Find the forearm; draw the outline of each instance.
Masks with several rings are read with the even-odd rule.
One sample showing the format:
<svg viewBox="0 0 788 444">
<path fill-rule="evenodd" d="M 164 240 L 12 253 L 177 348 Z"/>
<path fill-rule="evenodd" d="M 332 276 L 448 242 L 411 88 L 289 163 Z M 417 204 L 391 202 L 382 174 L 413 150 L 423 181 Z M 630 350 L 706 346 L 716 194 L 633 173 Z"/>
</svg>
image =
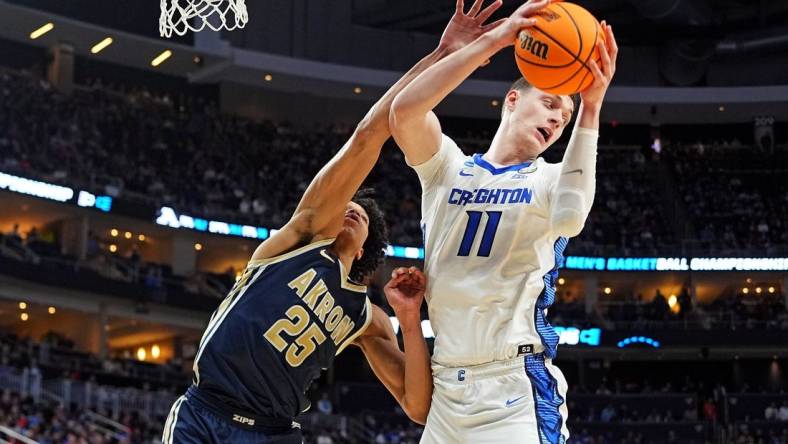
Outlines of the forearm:
<svg viewBox="0 0 788 444">
<path fill-rule="evenodd" d="M 388 117 L 392 101 L 398 92 L 422 72 L 446 54 L 446 49 L 437 49 L 421 60 L 384 94 L 361 121 L 349 140 L 327 165 L 321 170 L 307 189 L 296 213 L 308 221 L 306 231 L 316 234 L 326 229 L 326 224 L 340 211 L 344 211 L 345 206 L 364 181 L 376 163 L 384 143 L 391 135 L 388 123 Z"/>
<path fill-rule="evenodd" d="M 564 155 L 561 171 L 554 193 L 551 211 L 551 224 L 555 232 L 561 236 L 570 237 L 576 236 L 582 229 L 594 199 L 599 118 L 598 108 L 588 108 L 581 104 L 580 114 Z"/>
<path fill-rule="evenodd" d="M 408 319 L 399 318 L 403 337 L 405 367 L 404 372 L 404 394 L 402 404 L 411 412 L 410 416 L 414 421 L 424 423 L 419 419 L 426 419 L 431 401 L 433 387 L 430 363 L 430 357 L 425 340 L 423 336 L 419 314 L 415 313 Z"/>
<path fill-rule="evenodd" d="M 404 355 L 396 342 L 396 337 L 389 338 L 381 337 L 362 337 L 358 342 L 373 372 L 397 401 L 400 402 L 404 394 L 404 380 L 405 366 Z"/>
<path fill-rule="evenodd" d="M 398 119 L 403 119 L 410 115 L 417 116 L 424 116 L 433 109 L 466 79 L 480 66 L 502 48 L 486 35 L 482 35 L 469 45 L 439 61 L 427 69 L 406 87 L 402 91 L 396 98 L 392 107 Z"/>
<path fill-rule="evenodd" d="M 419 423 L 424 423 L 430 405 L 432 390 L 432 382 L 428 351 L 421 330 L 418 314 L 399 318 L 405 347 L 404 354 L 401 350 L 390 324 L 383 325 L 384 319 L 387 324 L 389 319 L 381 312 L 375 314 L 378 319 L 374 319 L 369 333 L 359 338 L 356 345 L 360 346 L 374 373 L 394 397 L 411 419 Z"/>
</svg>

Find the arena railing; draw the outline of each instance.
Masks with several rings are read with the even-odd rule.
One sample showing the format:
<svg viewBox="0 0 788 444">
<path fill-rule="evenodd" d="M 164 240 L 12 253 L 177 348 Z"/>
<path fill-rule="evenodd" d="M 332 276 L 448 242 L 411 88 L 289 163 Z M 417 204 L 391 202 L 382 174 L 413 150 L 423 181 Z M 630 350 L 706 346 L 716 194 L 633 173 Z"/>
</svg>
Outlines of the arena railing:
<svg viewBox="0 0 788 444">
<path fill-rule="evenodd" d="M 130 428 L 118 422 L 90 410 L 86 410 L 85 415 L 91 422 L 93 427 L 108 433 L 115 437 L 120 441 L 130 436 L 132 432 Z"/>
<path fill-rule="evenodd" d="M 0 425 L 0 434 L 10 437 L 13 440 L 11 441 L 0 440 L 0 442 L 5 443 L 15 443 L 19 442 L 27 444 L 39 444 L 39 442 L 29 438 L 19 433 L 8 427 Z"/>
<path fill-rule="evenodd" d="M 113 417 L 117 417 L 124 411 L 136 411 L 151 417 L 162 417 L 166 415 L 177 396 L 170 393 L 132 388 L 121 388 L 62 378 L 42 380 L 39 373 L 30 369 L 19 369 L 2 366 L 0 370 L 0 387 L 19 393 L 23 396 L 30 396 L 37 402 L 42 397 L 54 400 L 63 405 L 76 405 L 82 408 L 102 412 L 111 412 Z M 116 427 L 119 425 L 101 421 Z M 98 414 L 93 412 L 94 418 Z"/>
</svg>

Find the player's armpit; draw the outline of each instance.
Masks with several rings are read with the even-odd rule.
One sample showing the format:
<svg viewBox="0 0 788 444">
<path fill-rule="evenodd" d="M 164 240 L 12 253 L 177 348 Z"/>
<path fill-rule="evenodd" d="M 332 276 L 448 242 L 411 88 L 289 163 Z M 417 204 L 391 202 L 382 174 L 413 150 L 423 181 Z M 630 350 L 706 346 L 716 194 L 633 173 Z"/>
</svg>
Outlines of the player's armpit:
<svg viewBox="0 0 788 444">
<path fill-rule="evenodd" d="M 314 239 L 311 233 L 300 231 L 298 225 L 291 221 L 266 240 L 259 245 L 252 256 L 251 260 L 262 260 L 276 257 L 321 239 Z"/>
</svg>

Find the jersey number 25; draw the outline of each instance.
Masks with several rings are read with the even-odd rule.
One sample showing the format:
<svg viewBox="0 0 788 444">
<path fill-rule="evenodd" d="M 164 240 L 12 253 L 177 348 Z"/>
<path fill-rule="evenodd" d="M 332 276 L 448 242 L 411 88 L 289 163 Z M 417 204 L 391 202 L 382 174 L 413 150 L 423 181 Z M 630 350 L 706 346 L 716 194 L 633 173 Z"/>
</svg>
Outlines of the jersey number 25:
<svg viewBox="0 0 788 444">
<path fill-rule="evenodd" d="M 264 336 L 280 353 L 286 350 L 285 359 L 291 367 L 299 367 L 310 354 L 316 350 L 317 346 L 321 344 L 326 340 L 326 336 L 316 323 L 310 323 L 310 315 L 303 306 L 297 304 L 290 307 L 285 313 L 287 317 L 278 320 L 265 332 Z M 281 336 L 283 332 L 292 337 L 297 337 L 290 344 Z"/>
</svg>

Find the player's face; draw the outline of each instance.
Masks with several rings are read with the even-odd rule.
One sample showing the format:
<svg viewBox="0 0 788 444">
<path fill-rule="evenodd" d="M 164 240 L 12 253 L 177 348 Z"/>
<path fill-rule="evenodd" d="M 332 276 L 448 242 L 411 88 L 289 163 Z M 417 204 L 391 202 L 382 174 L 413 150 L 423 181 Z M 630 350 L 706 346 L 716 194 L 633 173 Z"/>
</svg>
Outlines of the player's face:
<svg viewBox="0 0 788 444">
<path fill-rule="evenodd" d="M 369 217 L 363 207 L 354 202 L 348 203 L 344 216 L 343 227 L 340 236 L 347 236 L 347 241 L 353 246 L 355 250 L 361 250 L 368 235 Z"/>
<path fill-rule="evenodd" d="M 570 96 L 561 96 L 544 92 L 535 88 L 530 88 L 524 91 L 510 91 L 506 98 L 507 104 L 511 110 L 507 115 L 511 129 L 510 136 L 514 138 L 515 145 L 526 149 L 529 155 L 536 157 L 561 137 L 564 129 L 568 124 L 574 111 L 574 105 Z"/>
</svg>

